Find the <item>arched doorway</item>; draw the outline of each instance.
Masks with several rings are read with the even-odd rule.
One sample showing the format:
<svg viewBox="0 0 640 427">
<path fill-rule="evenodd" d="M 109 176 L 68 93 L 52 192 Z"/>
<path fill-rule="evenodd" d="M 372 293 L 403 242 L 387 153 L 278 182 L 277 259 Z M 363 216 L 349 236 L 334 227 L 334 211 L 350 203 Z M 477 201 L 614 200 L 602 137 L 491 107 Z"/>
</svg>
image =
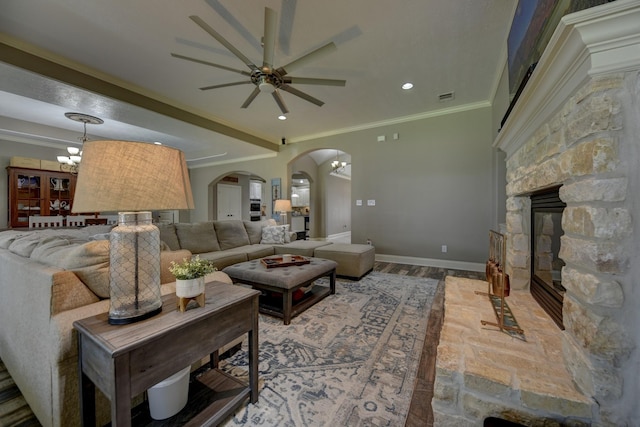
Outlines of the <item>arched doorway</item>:
<svg viewBox="0 0 640 427">
<path fill-rule="evenodd" d="M 223 210 L 224 212 L 234 210 L 239 208 L 240 215 L 240 219 L 249 221 L 261 219 L 261 215 L 255 216 L 255 208 L 251 206 L 257 203 L 261 211 L 261 207 L 266 204 L 267 195 L 265 195 L 266 187 L 266 179 L 247 171 L 232 171 L 218 177 L 209 183 L 208 188 L 208 220 L 222 220 L 231 218 L 222 213 L 222 218 L 219 213 L 221 206 L 218 199 L 219 190 L 218 186 L 224 186 L 227 192 L 233 193 L 233 186 L 240 194 L 239 202 L 232 202 L 235 204 L 239 203 L 239 206 L 229 206 Z"/>
<path fill-rule="evenodd" d="M 348 153 L 330 148 L 332 149 L 316 149 L 301 154 L 288 164 L 291 181 L 291 190 L 298 174 L 306 176 L 309 180 L 309 238 L 326 239 L 338 238 L 342 241 L 350 241 L 351 223 L 351 157 Z M 340 170 L 335 170 L 330 164 L 337 159 L 340 163 Z M 289 193 L 293 196 L 293 189 Z M 343 161 L 347 164 L 342 166 Z"/>
<path fill-rule="evenodd" d="M 292 172 L 291 179 L 291 192 L 290 197 L 292 205 L 293 211 L 291 215 L 291 230 L 297 233 L 297 239 L 309 240 L 310 236 L 310 221 L 312 193 L 312 184 L 313 180 L 308 173 L 301 171 Z"/>
</svg>

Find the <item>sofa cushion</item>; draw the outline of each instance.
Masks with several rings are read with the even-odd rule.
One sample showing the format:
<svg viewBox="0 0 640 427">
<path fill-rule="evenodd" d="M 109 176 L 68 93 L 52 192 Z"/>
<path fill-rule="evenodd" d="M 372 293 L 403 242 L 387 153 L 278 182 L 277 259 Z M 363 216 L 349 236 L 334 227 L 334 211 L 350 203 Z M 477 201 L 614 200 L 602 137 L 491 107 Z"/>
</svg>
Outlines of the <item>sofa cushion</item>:
<svg viewBox="0 0 640 427">
<path fill-rule="evenodd" d="M 112 225 L 106 224 L 108 225 L 95 224 L 97 225 L 88 225 L 84 227 L 77 229 L 78 232 L 86 235 L 89 237 L 96 235 L 108 234 L 116 225 Z M 61 229 L 57 231 L 62 231 Z"/>
<path fill-rule="evenodd" d="M 21 230 L 7 230 L 0 233 L 0 248 L 4 249 L 8 249 L 9 247 L 16 239 L 21 237 L 29 233 Z"/>
<path fill-rule="evenodd" d="M 249 245 L 243 246 L 226 251 L 227 252 L 241 253 L 246 254 L 248 260 L 256 259 L 274 255 L 273 245 L 267 245 L 258 244 L 254 245 Z"/>
<path fill-rule="evenodd" d="M 199 254 L 201 259 L 211 260 L 216 268 L 219 270 L 221 270 L 226 267 L 237 263 L 247 261 L 247 254 L 239 251 L 237 252 L 233 250 L 229 250 L 227 251 L 219 251 L 215 252 L 203 253 Z"/>
<path fill-rule="evenodd" d="M 28 232 L 21 236 L 15 238 L 8 248 L 11 252 L 24 257 L 31 257 L 32 252 L 44 241 L 54 240 L 58 239 L 59 240 L 77 243 L 81 242 L 85 242 L 89 239 L 87 235 L 77 230 L 52 230 L 54 229 L 48 230 L 40 230 Z"/>
<path fill-rule="evenodd" d="M 74 272 L 85 285 L 100 298 L 109 298 L 110 294 L 109 277 L 109 240 L 99 240 L 84 242 L 68 239 L 62 239 L 57 236 L 45 239 L 32 251 L 31 258 L 44 264 L 57 267 Z"/>
<path fill-rule="evenodd" d="M 249 245 L 250 241 L 243 222 L 238 220 L 227 220 L 225 221 L 214 221 L 214 226 L 218 241 L 221 250 L 227 250 L 242 246 Z"/>
<path fill-rule="evenodd" d="M 285 244 L 285 237 L 286 231 L 284 226 L 266 226 L 268 227 L 263 227 L 262 231 L 262 235 L 261 244 Z"/>
<path fill-rule="evenodd" d="M 265 227 L 264 221 L 243 221 L 244 226 L 246 231 L 249 238 L 250 244 L 259 244 L 262 238 L 262 229 L 264 225 Z"/>
<path fill-rule="evenodd" d="M 160 231 L 160 240 L 164 242 L 172 250 L 177 250 L 181 249 L 179 240 L 176 232 L 176 228 L 174 224 L 157 224 Z"/>
<path fill-rule="evenodd" d="M 215 230 L 212 222 L 208 221 L 209 222 L 189 223 L 179 223 L 175 224 L 176 233 L 178 237 L 181 249 L 186 249 L 190 251 L 194 254 L 217 251 L 221 251 L 219 246 Z"/>
<path fill-rule="evenodd" d="M 290 243 L 278 246 L 274 246 L 274 251 L 276 255 L 287 254 L 306 256 L 311 257 L 315 256 L 314 252 L 316 248 L 333 244 L 329 241 L 305 240 L 297 240 Z"/>
</svg>

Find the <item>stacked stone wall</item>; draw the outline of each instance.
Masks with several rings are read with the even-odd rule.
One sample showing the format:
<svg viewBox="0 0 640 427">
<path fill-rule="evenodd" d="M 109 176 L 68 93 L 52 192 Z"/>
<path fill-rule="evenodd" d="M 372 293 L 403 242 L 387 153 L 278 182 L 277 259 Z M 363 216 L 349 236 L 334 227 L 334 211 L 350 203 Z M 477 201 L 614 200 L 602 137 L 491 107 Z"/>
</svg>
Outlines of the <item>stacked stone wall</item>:
<svg viewBox="0 0 640 427">
<path fill-rule="evenodd" d="M 637 144 L 634 135 L 624 129 L 624 108 L 631 108 L 628 93 L 637 76 L 619 74 L 591 80 L 572 97 L 555 116 L 537 130 L 533 136 L 507 160 L 507 269 L 513 289 L 525 289 L 529 287 L 531 260 L 529 236 L 531 207 L 529 197 L 532 192 L 562 184 L 559 196 L 567 205 L 562 218 L 563 235 L 559 256 L 566 264 L 562 271 L 562 282 L 566 290 L 563 311 L 564 322 L 563 347 L 565 363 L 581 390 L 601 404 L 602 425 L 625 425 L 606 407 L 614 407 L 623 394 L 623 366 L 635 346 L 625 330 L 620 314 L 625 302 L 623 289 L 619 281 L 629 270 L 629 252 L 634 232 L 629 196 L 628 167 L 621 144 Z"/>
</svg>

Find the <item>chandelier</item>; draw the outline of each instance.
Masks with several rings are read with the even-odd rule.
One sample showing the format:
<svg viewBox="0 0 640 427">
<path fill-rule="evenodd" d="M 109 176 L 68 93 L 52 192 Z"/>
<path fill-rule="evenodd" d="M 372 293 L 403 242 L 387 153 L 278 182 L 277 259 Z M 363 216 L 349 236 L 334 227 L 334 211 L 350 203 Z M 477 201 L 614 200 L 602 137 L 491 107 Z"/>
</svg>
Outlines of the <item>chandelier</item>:
<svg viewBox="0 0 640 427">
<path fill-rule="evenodd" d="M 336 150 L 336 158 L 335 160 L 331 162 L 332 173 L 338 174 L 344 170 L 344 168 L 349 164 L 345 161 L 340 161 L 339 158 L 339 152 L 340 151 Z"/>
<path fill-rule="evenodd" d="M 81 162 L 82 150 L 77 147 L 69 146 L 67 148 L 68 156 L 61 155 L 57 157 L 58 162 L 67 166 L 67 169 L 73 174 L 77 173 L 80 162 Z M 83 134 L 80 139 L 83 145 L 88 140 L 86 132 L 86 124 L 101 124 L 105 122 L 100 118 L 81 113 L 68 112 L 64 115 L 71 120 L 83 123 Z"/>
</svg>

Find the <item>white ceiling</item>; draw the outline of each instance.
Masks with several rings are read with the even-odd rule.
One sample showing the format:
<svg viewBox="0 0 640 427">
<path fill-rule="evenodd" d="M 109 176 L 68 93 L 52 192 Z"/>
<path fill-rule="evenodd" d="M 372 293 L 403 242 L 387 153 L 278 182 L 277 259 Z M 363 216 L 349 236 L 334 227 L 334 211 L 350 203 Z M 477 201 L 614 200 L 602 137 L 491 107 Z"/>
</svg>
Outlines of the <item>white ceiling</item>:
<svg viewBox="0 0 640 427">
<path fill-rule="evenodd" d="M 190 113 L 213 124 L 223 124 L 269 143 L 248 143 L 243 135 L 228 136 L 102 95 L 16 67 L 10 57 L 0 64 L 0 137 L 18 141 L 38 141 L 43 144 L 63 147 L 77 141 L 83 126 L 64 117 L 64 112 L 75 111 L 104 118 L 104 125 L 87 126 L 90 139 L 103 138 L 159 141 L 184 150 L 192 166 L 275 155 L 283 137 L 291 144 L 321 135 L 375 126 L 394 120 L 422 116 L 433 111 L 486 103 L 491 101 L 506 59 L 506 41 L 517 0 L 404 0 L 400 1 L 342 0 L 269 0 L 258 2 L 247 0 L 0 0 L 0 42 L 50 59 Z M 172 52 L 246 71 L 245 65 L 188 17 L 196 14 L 256 64 L 262 65 L 261 37 L 263 32 L 265 5 L 279 13 L 274 65 L 281 66 L 333 40 L 338 49 L 291 73 L 296 76 L 347 80 L 346 87 L 291 84 L 296 88 L 325 102 L 321 108 L 286 92 L 281 94 L 290 112 L 286 121 L 277 120 L 280 110 L 271 96 L 262 92 L 247 109 L 239 108 L 255 87 L 250 84 L 203 91 L 198 87 L 241 81 L 248 78 L 232 72 L 171 57 Z M 438 94 L 454 91 L 454 99 L 445 103 L 438 100 Z M 406 80 L 416 85 L 410 92 L 399 89 Z M 335 151 L 326 153 L 327 160 Z"/>
</svg>

